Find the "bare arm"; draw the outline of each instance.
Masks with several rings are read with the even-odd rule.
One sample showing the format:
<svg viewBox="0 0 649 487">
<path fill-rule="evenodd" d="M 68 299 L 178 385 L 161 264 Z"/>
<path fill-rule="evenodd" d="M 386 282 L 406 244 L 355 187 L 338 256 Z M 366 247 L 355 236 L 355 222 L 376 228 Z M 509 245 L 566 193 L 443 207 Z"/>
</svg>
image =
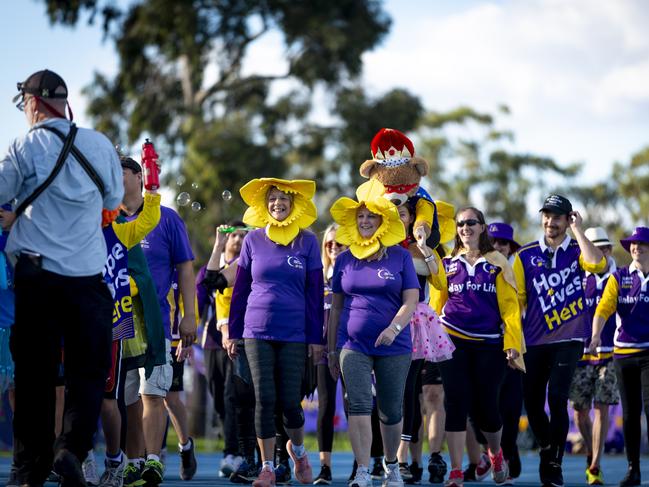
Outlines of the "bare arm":
<svg viewBox="0 0 649 487">
<path fill-rule="evenodd" d="M 194 283 L 195 279 L 192 265 L 192 261 L 186 261 L 176 265 L 178 276 L 178 283 L 180 292 L 184 305 L 184 311 L 182 319 L 179 325 L 179 332 L 183 343 L 183 347 L 187 348 L 191 346 L 196 338 L 196 324 L 195 303 L 196 295 Z"/>
<path fill-rule="evenodd" d="M 419 289 L 407 289 L 402 292 L 402 305 L 399 309 L 388 327 L 385 328 L 378 337 L 375 343 L 375 347 L 382 346 L 390 346 L 399 333 L 393 324 L 397 324 L 401 326 L 402 329 L 409 324 L 418 302 L 419 296 Z"/>
<path fill-rule="evenodd" d="M 344 301 L 344 295 L 341 293 L 334 293 L 332 299 L 332 305 L 330 310 L 327 329 L 328 353 L 328 360 L 330 372 L 333 378 L 337 379 L 340 373 L 338 358 L 338 351 L 336 351 L 338 330 L 339 326 L 340 316 Z"/>
<path fill-rule="evenodd" d="M 579 245 L 584 261 L 589 264 L 597 264 L 601 262 L 604 256 L 601 250 L 597 247 L 586 237 L 582 227 L 582 222 L 583 220 L 579 212 L 574 211 L 569 215 L 570 221 L 570 226 L 573 234 Z"/>
</svg>

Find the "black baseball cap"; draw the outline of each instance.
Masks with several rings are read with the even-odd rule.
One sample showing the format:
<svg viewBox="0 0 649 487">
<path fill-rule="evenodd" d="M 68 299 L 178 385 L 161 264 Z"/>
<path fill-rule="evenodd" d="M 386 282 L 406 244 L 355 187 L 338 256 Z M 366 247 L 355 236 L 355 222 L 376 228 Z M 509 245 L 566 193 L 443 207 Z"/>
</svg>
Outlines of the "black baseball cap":
<svg viewBox="0 0 649 487">
<path fill-rule="evenodd" d="M 545 199 L 543 206 L 539 211 L 542 212 L 548 212 L 560 215 L 569 215 L 573 210 L 571 202 L 563 196 L 556 194 L 552 194 Z"/>
<path fill-rule="evenodd" d="M 19 92 L 14 98 L 12 102 L 16 102 L 26 93 L 46 99 L 67 99 L 68 95 L 68 90 L 65 82 L 58 74 L 46 69 L 37 72 L 31 75 L 23 82 L 17 82 L 17 88 Z"/>
<path fill-rule="evenodd" d="M 135 173 L 141 173 L 142 169 L 140 165 L 135 160 L 130 157 L 126 156 L 120 156 L 120 160 L 122 168 L 127 168 L 131 170 Z"/>
</svg>

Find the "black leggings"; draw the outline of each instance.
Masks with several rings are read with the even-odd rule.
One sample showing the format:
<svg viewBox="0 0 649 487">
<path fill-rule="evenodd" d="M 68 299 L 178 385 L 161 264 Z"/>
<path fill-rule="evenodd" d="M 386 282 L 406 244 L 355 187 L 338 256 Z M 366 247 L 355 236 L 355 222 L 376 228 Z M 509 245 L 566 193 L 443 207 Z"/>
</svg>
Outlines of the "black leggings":
<svg viewBox="0 0 649 487">
<path fill-rule="evenodd" d="M 317 438 L 320 452 L 331 452 L 333 447 L 334 427 L 334 421 L 336 402 L 336 391 L 337 381 L 332 378 L 327 364 L 319 364 L 317 367 L 317 382 L 318 404 L 317 433 Z"/>
<path fill-rule="evenodd" d="M 641 435 L 641 415 L 643 406 L 649 424 L 649 353 L 643 351 L 642 353 L 614 360 L 615 368 L 623 411 L 623 429 L 627 460 L 639 466 Z"/>
<path fill-rule="evenodd" d="M 472 342 L 455 337 L 451 337 L 456 347 L 452 359 L 439 363 L 444 388 L 446 417 L 445 430 L 451 432 L 460 432 L 466 430 L 467 418 L 470 412 L 476 423 L 477 427 L 486 432 L 497 432 L 502 426 L 498 401 L 505 366 L 502 344 L 489 344 L 482 342 Z"/>
<path fill-rule="evenodd" d="M 561 462 L 569 427 L 569 418 L 567 408 L 570 387 L 577 363 L 583 352 L 583 343 L 578 341 L 567 341 L 543 345 L 529 346 L 525 355 L 526 371 L 523 382 L 524 388 L 524 400 L 530 426 L 541 448 L 552 447 L 552 454 Z M 545 411 L 546 390 L 550 414 L 550 419 Z"/>
<path fill-rule="evenodd" d="M 415 443 L 419 441 L 418 434 L 422 420 L 419 396 L 422 387 L 421 382 L 421 371 L 424 363 L 424 359 L 412 360 L 407 376 L 404 393 L 403 422 L 401 440 Z"/>
<path fill-rule="evenodd" d="M 304 414 L 301 406 L 302 392 L 302 384 L 307 347 L 305 343 L 280 342 L 245 338 L 244 343 L 254 387 L 256 401 L 255 414 L 255 426 L 257 437 L 262 439 L 273 438 L 276 433 L 274 417 L 277 405 L 281 410 L 283 417 L 283 423 L 286 428 L 294 429 L 302 427 L 304 423 Z"/>
</svg>

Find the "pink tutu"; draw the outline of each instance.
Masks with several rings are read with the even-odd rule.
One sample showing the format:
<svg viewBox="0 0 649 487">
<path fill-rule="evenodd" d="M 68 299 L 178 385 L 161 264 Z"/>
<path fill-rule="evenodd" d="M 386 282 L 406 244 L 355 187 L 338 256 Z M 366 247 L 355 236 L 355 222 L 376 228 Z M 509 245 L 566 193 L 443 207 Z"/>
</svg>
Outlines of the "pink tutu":
<svg viewBox="0 0 649 487">
<path fill-rule="evenodd" d="M 412 355 L 412 360 L 421 359 L 432 362 L 440 362 L 451 359 L 455 347 L 441 323 L 435 311 L 426 303 L 420 302 L 417 306 L 410 323 L 412 343 L 413 348 Z"/>
</svg>

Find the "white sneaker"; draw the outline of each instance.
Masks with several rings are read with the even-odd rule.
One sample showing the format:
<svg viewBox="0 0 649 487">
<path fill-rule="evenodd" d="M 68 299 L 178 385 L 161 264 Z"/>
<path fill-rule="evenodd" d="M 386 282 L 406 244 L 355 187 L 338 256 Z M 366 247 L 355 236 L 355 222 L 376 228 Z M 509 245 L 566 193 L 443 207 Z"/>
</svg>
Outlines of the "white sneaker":
<svg viewBox="0 0 649 487">
<path fill-rule="evenodd" d="M 100 483 L 100 487 L 123 487 L 123 474 L 126 463 L 126 459 L 123 453 L 120 462 L 112 461 L 107 458 L 105 460 L 105 469 L 101 477 Z"/>
<path fill-rule="evenodd" d="M 385 471 L 385 475 L 384 479 L 382 483 L 382 487 L 403 487 L 404 483 L 400 473 L 399 466 L 398 462 L 391 464 L 386 463 L 384 458 L 383 462 L 383 466 Z"/>
<path fill-rule="evenodd" d="M 221 461 L 219 473 L 219 477 L 229 478 L 232 473 L 236 472 L 244 460 L 242 456 L 235 456 L 231 454 L 227 454 Z"/>
<path fill-rule="evenodd" d="M 90 450 L 86 458 L 82 464 L 82 469 L 86 483 L 90 486 L 98 486 L 100 482 L 96 460 L 93 450 Z"/>
<path fill-rule="evenodd" d="M 372 478 L 368 469 L 366 468 L 357 468 L 356 473 L 354 479 L 349 482 L 348 487 L 372 487 Z"/>
</svg>

